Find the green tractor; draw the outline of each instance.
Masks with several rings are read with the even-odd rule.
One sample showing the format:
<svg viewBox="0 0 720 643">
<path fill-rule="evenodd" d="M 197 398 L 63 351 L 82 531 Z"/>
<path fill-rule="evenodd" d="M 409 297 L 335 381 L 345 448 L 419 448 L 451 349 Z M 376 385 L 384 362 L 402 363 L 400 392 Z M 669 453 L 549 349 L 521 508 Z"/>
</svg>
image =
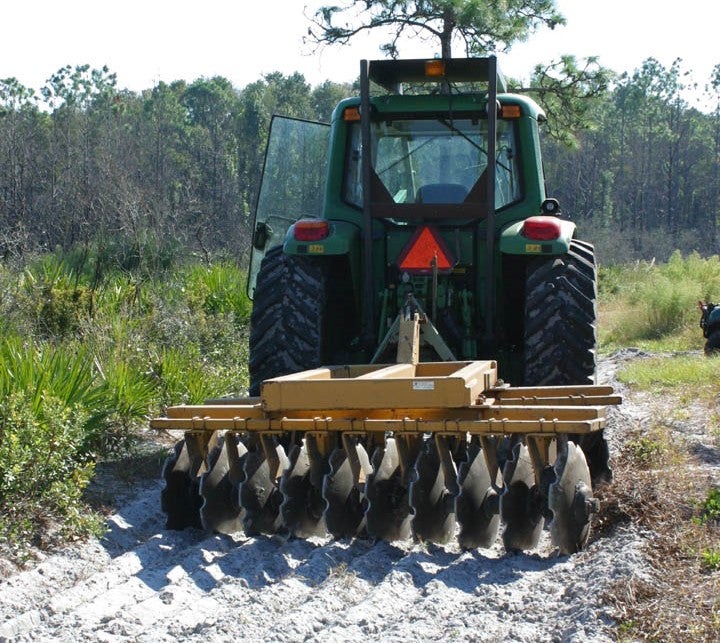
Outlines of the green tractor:
<svg viewBox="0 0 720 643">
<path fill-rule="evenodd" d="M 576 237 L 576 225 L 561 216 L 559 203 L 546 195 L 539 130 L 546 115 L 531 98 L 508 93 L 494 57 L 471 59 L 361 61 L 360 97 L 345 99 L 335 108 L 330 125 L 275 117 L 272 124 L 255 221 L 248 291 L 254 301 L 250 342 L 250 395 L 258 395 L 263 380 L 328 364 L 357 364 L 387 361 L 392 344 L 397 342 L 397 316 L 418 313 L 423 317 L 421 360 L 497 360 L 501 378 L 521 386 L 587 384 L 595 383 L 597 281 L 593 245 Z M 585 453 L 593 482 L 609 479 L 608 448 L 601 432 L 575 437 Z"/>
</svg>

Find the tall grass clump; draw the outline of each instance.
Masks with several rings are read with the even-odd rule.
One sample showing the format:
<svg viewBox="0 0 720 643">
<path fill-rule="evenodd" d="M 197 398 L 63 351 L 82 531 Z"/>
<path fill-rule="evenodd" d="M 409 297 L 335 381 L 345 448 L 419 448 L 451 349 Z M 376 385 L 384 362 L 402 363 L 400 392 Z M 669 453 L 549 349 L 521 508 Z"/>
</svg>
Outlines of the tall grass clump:
<svg viewBox="0 0 720 643">
<path fill-rule="evenodd" d="M 207 399 L 237 392 L 238 386 L 232 375 L 232 354 L 226 354 L 227 368 L 213 362 L 202 355 L 196 345 L 188 348 L 166 348 L 156 355 L 153 367 L 158 382 L 161 399 L 165 404 L 201 404 Z"/>
<path fill-rule="evenodd" d="M 246 281 L 245 274 L 233 263 L 225 260 L 208 266 L 201 264 L 193 264 L 187 268 L 185 288 L 189 305 L 199 308 L 206 314 L 232 313 L 239 322 L 248 321 L 251 310 L 251 303 L 246 294 Z"/>
<path fill-rule="evenodd" d="M 701 348 L 703 340 L 699 325 L 698 299 L 720 299 L 720 261 L 719 257 L 702 258 L 697 253 L 684 257 L 676 251 L 665 265 L 652 262 L 637 262 L 631 265 L 602 268 L 600 275 L 600 296 L 604 309 L 605 323 L 601 325 L 601 342 L 606 345 L 617 346 L 637 345 L 663 349 Z"/>
<path fill-rule="evenodd" d="M 48 345 L 40 345 L 15 336 L 0 341 L 0 542 L 6 550 L 21 552 L 27 543 L 42 544 L 50 531 L 59 534 L 61 538 L 93 531 L 98 528 L 99 522 L 82 509 L 81 495 L 93 475 L 96 452 L 102 441 L 102 429 L 111 410 L 107 404 L 106 389 L 94 376 L 88 354 L 81 346 L 69 350 Z"/>
</svg>

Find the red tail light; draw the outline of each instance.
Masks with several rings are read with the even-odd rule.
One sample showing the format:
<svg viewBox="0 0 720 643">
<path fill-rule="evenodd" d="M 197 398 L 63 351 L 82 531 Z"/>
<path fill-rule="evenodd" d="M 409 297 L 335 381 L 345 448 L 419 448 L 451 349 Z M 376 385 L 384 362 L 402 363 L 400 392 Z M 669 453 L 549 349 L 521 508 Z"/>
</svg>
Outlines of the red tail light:
<svg viewBox="0 0 720 643">
<path fill-rule="evenodd" d="M 294 238 L 299 241 L 318 241 L 327 238 L 329 234 L 329 224 L 326 220 L 308 219 L 301 219 L 294 224 Z"/>
<path fill-rule="evenodd" d="M 554 240 L 560 237 L 561 231 L 560 221 L 556 217 L 542 216 L 534 216 L 525 220 L 522 229 L 522 233 L 526 238 L 534 240 Z"/>
</svg>

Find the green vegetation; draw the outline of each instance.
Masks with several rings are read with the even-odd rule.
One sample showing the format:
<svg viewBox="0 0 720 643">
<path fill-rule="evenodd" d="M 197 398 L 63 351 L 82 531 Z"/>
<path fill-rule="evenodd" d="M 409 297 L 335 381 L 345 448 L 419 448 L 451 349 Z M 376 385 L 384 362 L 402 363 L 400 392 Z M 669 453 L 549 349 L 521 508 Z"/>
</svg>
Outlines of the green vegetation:
<svg viewBox="0 0 720 643">
<path fill-rule="evenodd" d="M 716 571 L 720 570 L 720 549 L 711 549 L 701 552 L 701 557 L 702 563 L 704 568 L 710 571 Z"/>
<path fill-rule="evenodd" d="M 720 529 L 720 488 L 711 488 L 706 497 L 699 505 L 699 515 L 695 517 L 694 523 L 702 528 L 698 535 L 698 540 L 701 544 L 699 551 L 699 559 L 701 568 L 708 572 L 720 571 L 720 538 L 716 537 Z"/>
<path fill-rule="evenodd" d="M 663 439 L 656 436 L 641 436 L 626 443 L 629 450 L 635 463 L 640 467 L 650 467 L 661 463 L 668 451 L 668 447 Z"/>
<path fill-rule="evenodd" d="M 709 522 L 720 523 L 720 489 L 715 488 L 710 491 L 707 497 L 702 504 L 701 510 L 702 508 L 701 522 L 704 523 Z"/>
<path fill-rule="evenodd" d="M 705 359 L 701 356 L 695 355 L 672 355 L 664 357 L 655 357 L 633 361 L 625 366 L 619 376 L 620 381 L 643 389 L 660 390 L 667 388 L 693 387 L 694 394 L 699 395 L 705 387 L 711 392 L 717 392 L 717 386 L 715 382 L 718 372 L 718 362 L 713 359 Z M 702 337 L 699 327 L 696 332 Z"/>
<path fill-rule="evenodd" d="M 601 348 L 608 351 L 627 346 L 633 346 L 652 351 L 675 351 L 701 348 L 704 341 L 699 326 L 698 300 L 720 298 L 720 259 L 716 256 L 704 258 L 695 252 L 684 258 L 677 250 L 665 265 L 652 262 L 638 262 L 627 265 L 601 267 L 599 279 L 600 296 L 602 303 L 600 337 Z"/>
<path fill-rule="evenodd" d="M 85 507 L 83 496 L 98 461 L 129 453 L 135 448 L 136 428 L 147 426 L 147 418 L 169 403 L 201 402 L 208 397 L 243 393 L 247 386 L 246 329 L 251 308 L 245 293 L 245 275 L 233 262 L 222 258 L 210 264 L 180 263 L 151 277 L 108 267 L 97 252 L 46 255 L 18 269 L 0 268 L 0 317 L 3 334 L 0 347 L 0 550 L 21 558 L 29 544 L 46 546 L 88 533 L 97 533 L 103 522 Z"/>
<path fill-rule="evenodd" d="M 234 261 L 221 257 L 211 263 L 173 260 L 172 250 L 161 252 L 145 247 L 144 262 L 130 271 L 124 258 L 113 263 L 106 253 L 106 244 L 38 256 L 17 268 L 0 265 L 0 400 L 0 545 L 17 552 L 29 543 L 45 543 L 48 522 L 59 539 L 95 532 L 101 523 L 83 508 L 83 492 L 92 478 L 96 462 L 133 451 L 137 427 L 146 427 L 147 417 L 174 403 L 199 403 L 210 397 L 244 392 L 247 385 L 247 327 L 251 306 L 245 294 L 245 276 Z M 689 389 L 694 399 L 712 402 L 717 394 L 716 361 L 686 351 L 702 347 L 696 300 L 720 294 L 720 259 L 675 254 L 667 264 L 640 263 L 602 268 L 600 288 L 602 347 L 606 352 L 626 345 L 662 351 L 684 350 L 681 354 L 629 360 L 618 376 L 633 388 L 671 393 L 683 401 Z M 650 471 L 674 465 L 676 449 L 669 439 L 668 423 L 659 422 L 651 432 L 628 438 L 625 453 L 634 467 Z M 717 490 L 703 504 L 702 515 L 717 524 Z M 716 432 L 717 413 L 709 411 L 707 427 Z M 679 403 L 668 420 L 678 419 L 684 407 Z"/>
<path fill-rule="evenodd" d="M 481 56 L 517 41 L 522 41 L 542 25 L 552 28 L 565 24 L 565 18 L 555 10 L 554 3 L 543 0 L 523 0 L 500 7 L 469 2 L 449 3 L 442 0 L 432 0 L 424 2 L 408 2 L 399 7 L 396 3 L 386 0 L 366 0 L 359 11 L 356 7 L 331 5 L 317 8 L 307 35 L 317 44 L 344 44 L 363 31 L 381 28 L 388 35 L 389 41 L 381 46 L 382 50 L 398 58 L 397 42 L 404 32 L 412 29 L 418 38 L 433 41 L 429 51 L 440 51 L 442 58 L 452 58 L 452 41 L 456 39 L 463 42 L 466 48 L 464 56 Z"/>
</svg>

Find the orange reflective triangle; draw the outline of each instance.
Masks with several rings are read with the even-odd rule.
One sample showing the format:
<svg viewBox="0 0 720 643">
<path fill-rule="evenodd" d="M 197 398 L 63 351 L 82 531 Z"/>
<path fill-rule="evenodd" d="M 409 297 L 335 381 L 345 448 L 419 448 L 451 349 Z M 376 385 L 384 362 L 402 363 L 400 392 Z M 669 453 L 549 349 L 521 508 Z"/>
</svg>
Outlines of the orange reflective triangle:
<svg viewBox="0 0 720 643">
<path fill-rule="evenodd" d="M 417 274 L 432 274 L 432 264 L 434 258 L 437 262 L 437 268 L 439 272 L 447 272 L 451 271 L 456 262 L 453 256 L 447 249 L 437 229 L 430 226 L 423 226 L 418 228 L 404 249 L 397 261 L 400 271 Z"/>
</svg>

